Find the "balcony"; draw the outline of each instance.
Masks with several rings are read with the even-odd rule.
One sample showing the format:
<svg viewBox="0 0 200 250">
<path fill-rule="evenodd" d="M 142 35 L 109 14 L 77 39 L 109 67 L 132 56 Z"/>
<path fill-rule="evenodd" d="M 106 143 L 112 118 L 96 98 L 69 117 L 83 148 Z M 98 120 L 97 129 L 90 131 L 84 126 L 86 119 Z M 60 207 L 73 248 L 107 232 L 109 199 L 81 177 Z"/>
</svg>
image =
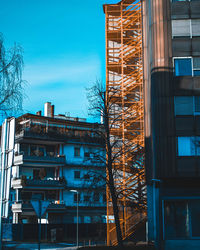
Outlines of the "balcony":
<svg viewBox="0 0 200 250">
<path fill-rule="evenodd" d="M 34 212 L 34 210 L 30 201 L 17 201 L 19 202 L 14 202 L 12 205 L 12 212 L 15 213 L 32 212 Z M 63 201 L 51 201 L 47 209 L 47 212 L 56 212 L 64 211 L 66 207 Z"/>
<path fill-rule="evenodd" d="M 63 142 L 63 138 L 55 133 L 49 132 L 41 132 L 40 130 L 36 131 L 32 131 L 29 127 L 29 129 L 25 129 L 20 131 L 16 133 L 15 138 L 16 141 L 23 141 L 27 140 L 29 141 L 33 139 L 34 140 L 46 140 L 58 143 Z"/>
<path fill-rule="evenodd" d="M 30 141 L 40 140 L 51 141 L 58 144 L 66 141 L 71 142 L 69 141 L 87 143 L 92 143 L 100 145 L 103 145 L 104 141 L 103 140 L 99 135 L 94 133 L 92 134 L 91 135 L 91 131 L 78 131 L 78 133 L 76 133 L 76 131 L 68 129 L 63 129 L 65 128 L 57 126 L 59 127 L 54 126 L 54 127 L 49 126 L 47 130 L 47 126 L 43 127 L 39 125 L 35 126 L 37 127 L 22 128 L 16 132 L 15 140 L 18 142 L 23 141 L 31 142 Z"/>
<path fill-rule="evenodd" d="M 22 189 L 20 188 L 29 189 L 65 189 L 66 185 L 66 183 L 65 179 L 61 178 L 58 180 L 42 180 L 26 179 L 25 176 L 20 177 L 22 178 L 16 179 L 12 179 L 11 183 L 11 187 L 15 189 Z"/>
<path fill-rule="evenodd" d="M 39 166 L 43 167 L 48 166 L 46 167 L 55 166 L 64 166 L 66 162 L 65 157 L 66 156 L 49 157 L 51 156 L 34 156 L 20 155 L 16 155 L 18 156 L 14 156 L 14 165 L 22 165 L 34 167 L 35 166 Z"/>
</svg>

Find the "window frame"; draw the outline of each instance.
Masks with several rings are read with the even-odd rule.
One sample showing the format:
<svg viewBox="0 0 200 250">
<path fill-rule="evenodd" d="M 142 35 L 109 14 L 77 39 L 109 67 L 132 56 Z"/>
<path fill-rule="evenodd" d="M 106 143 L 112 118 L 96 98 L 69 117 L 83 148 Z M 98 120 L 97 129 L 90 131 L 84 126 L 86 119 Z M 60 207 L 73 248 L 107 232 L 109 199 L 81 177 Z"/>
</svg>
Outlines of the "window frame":
<svg viewBox="0 0 200 250">
<path fill-rule="evenodd" d="M 192 196 L 173 197 L 164 196 L 161 201 L 162 207 L 162 224 L 163 236 L 163 240 L 171 240 L 166 238 L 166 232 L 165 227 L 167 224 L 166 225 L 165 214 L 165 201 L 186 201 L 188 202 L 192 200 L 200 200 L 200 196 Z M 189 238 L 174 238 L 173 240 L 179 239 L 183 240 L 200 239 L 200 236 L 192 236 L 192 230 L 191 215 L 191 211 L 189 208 Z"/>
<path fill-rule="evenodd" d="M 200 143 L 200 136 L 177 136 L 176 139 L 176 145 L 177 145 L 176 149 L 177 153 L 176 152 L 177 157 L 200 157 L 200 151 L 196 145 L 195 147 L 196 142 L 198 142 L 199 141 Z M 179 145 L 178 140 L 179 142 L 178 138 L 187 138 L 185 137 L 190 138 L 190 144 L 191 142 L 192 137 L 194 139 L 194 146 L 193 144 L 194 148 L 194 154 L 186 155 L 179 155 Z M 199 140 L 196 139 L 198 138 Z M 199 151 L 199 155 L 198 152 L 198 151 Z M 191 145 L 190 146 L 191 148 Z"/>
<path fill-rule="evenodd" d="M 193 22 L 191 21 L 195 20 L 199 20 L 200 23 L 200 18 L 197 18 L 193 19 L 195 18 L 191 18 L 189 19 L 172 19 L 171 22 L 171 28 L 172 30 L 172 25 L 173 21 L 182 21 L 189 20 L 189 30 L 190 28 L 189 33 L 191 35 L 187 36 L 189 35 L 181 36 L 175 35 L 174 36 L 172 32 L 172 39 L 177 38 L 186 37 L 191 39 L 195 37 L 200 37 L 200 33 L 199 35 L 194 35 L 193 28 Z"/>
<path fill-rule="evenodd" d="M 178 38 L 183 37 L 187 37 L 192 38 L 192 19 L 172 19 L 171 22 L 171 30 L 172 28 L 172 22 L 175 21 L 184 21 L 189 20 L 189 30 L 190 28 L 189 33 L 191 35 L 187 36 L 188 35 L 182 36 L 177 36 L 173 35 L 173 32 L 172 35 L 172 39 L 175 38 L 180 37 Z"/>
<path fill-rule="evenodd" d="M 74 173 L 74 179 L 79 180 L 81 179 L 80 175 L 81 177 L 81 171 L 79 170 L 75 170 Z M 79 173 L 79 177 L 76 177 L 76 174 Z"/>
<path fill-rule="evenodd" d="M 81 151 L 81 147 L 79 147 L 75 146 L 74 149 L 74 157 L 81 157 L 81 153 L 80 155 Z M 76 152 L 79 152 L 79 154 L 76 154 Z M 80 151 L 75 151 L 78 150 Z"/>
<path fill-rule="evenodd" d="M 175 60 L 178 59 L 191 59 L 191 61 L 192 75 L 191 75 L 193 78 L 193 57 L 191 56 L 185 56 L 183 57 L 173 57 L 172 60 L 173 58 L 172 64 L 173 62 L 174 76 L 176 77 L 180 77 L 181 75 L 178 76 L 174 73 L 176 73 L 175 68 Z M 191 76 L 189 75 L 183 75 L 186 76 Z"/>
<path fill-rule="evenodd" d="M 200 96 L 178 96 L 174 96 L 174 113 L 175 117 L 180 116 L 189 116 L 193 115 L 191 116 L 196 116 L 200 115 L 200 110 L 199 112 L 197 111 L 196 110 L 196 100 L 194 100 L 198 97 L 200 98 Z M 191 115 L 181 114 L 177 114 L 177 110 L 175 109 L 177 109 L 176 100 L 177 97 L 192 97 L 193 101 L 193 108 L 192 113 Z"/>
</svg>

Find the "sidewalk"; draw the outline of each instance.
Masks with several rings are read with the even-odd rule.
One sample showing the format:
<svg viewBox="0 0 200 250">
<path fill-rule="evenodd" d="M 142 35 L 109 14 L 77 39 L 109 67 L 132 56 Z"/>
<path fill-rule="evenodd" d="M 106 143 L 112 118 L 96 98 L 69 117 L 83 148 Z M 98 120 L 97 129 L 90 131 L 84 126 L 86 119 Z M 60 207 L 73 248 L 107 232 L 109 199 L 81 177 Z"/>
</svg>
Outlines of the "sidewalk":
<svg viewBox="0 0 200 250">
<path fill-rule="evenodd" d="M 7 242 L 3 244 L 3 249 L 8 250 L 15 250 L 13 249 L 22 250 L 38 250 L 38 243 L 27 243 L 11 242 Z M 72 246 L 66 243 L 42 243 L 41 242 L 40 249 L 51 250 L 75 250 L 79 247 L 75 246 Z"/>
</svg>

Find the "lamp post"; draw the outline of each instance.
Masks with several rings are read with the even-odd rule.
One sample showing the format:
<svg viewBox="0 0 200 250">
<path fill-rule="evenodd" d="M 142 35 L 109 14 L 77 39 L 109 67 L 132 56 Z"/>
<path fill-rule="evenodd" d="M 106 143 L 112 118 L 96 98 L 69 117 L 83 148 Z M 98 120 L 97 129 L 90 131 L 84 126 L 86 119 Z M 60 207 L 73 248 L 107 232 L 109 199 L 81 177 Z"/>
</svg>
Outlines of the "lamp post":
<svg viewBox="0 0 200 250">
<path fill-rule="evenodd" d="M 70 190 L 70 192 L 73 192 L 77 194 L 77 201 L 76 199 L 77 203 L 77 231 L 76 229 L 77 233 L 76 237 L 77 235 L 77 248 L 79 245 L 79 241 L 78 228 L 79 220 L 79 216 L 78 211 L 79 213 L 78 209 L 79 203 L 79 192 L 76 190 Z"/>
</svg>

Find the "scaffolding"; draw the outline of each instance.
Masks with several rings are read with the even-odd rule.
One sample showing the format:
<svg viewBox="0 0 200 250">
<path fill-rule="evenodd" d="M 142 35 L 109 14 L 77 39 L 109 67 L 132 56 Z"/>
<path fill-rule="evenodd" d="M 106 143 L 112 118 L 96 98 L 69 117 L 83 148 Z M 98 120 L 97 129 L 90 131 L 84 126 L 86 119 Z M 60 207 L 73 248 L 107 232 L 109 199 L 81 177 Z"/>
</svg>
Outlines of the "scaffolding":
<svg viewBox="0 0 200 250">
<path fill-rule="evenodd" d="M 111 103 L 110 120 L 111 141 L 115 142 L 112 152 L 115 156 L 113 167 L 113 171 L 116 190 L 118 197 L 119 214 L 123 240 L 127 238 L 134 233 L 137 227 L 146 221 L 146 193 L 144 163 L 144 113 L 143 90 L 143 74 L 142 51 L 142 28 L 141 5 L 140 0 L 123 0 L 116 4 L 105 4 L 104 9 L 106 20 L 106 90 L 109 101 Z M 116 245 L 117 243 L 112 204 L 109 190 L 107 187 L 107 245 Z"/>
</svg>

